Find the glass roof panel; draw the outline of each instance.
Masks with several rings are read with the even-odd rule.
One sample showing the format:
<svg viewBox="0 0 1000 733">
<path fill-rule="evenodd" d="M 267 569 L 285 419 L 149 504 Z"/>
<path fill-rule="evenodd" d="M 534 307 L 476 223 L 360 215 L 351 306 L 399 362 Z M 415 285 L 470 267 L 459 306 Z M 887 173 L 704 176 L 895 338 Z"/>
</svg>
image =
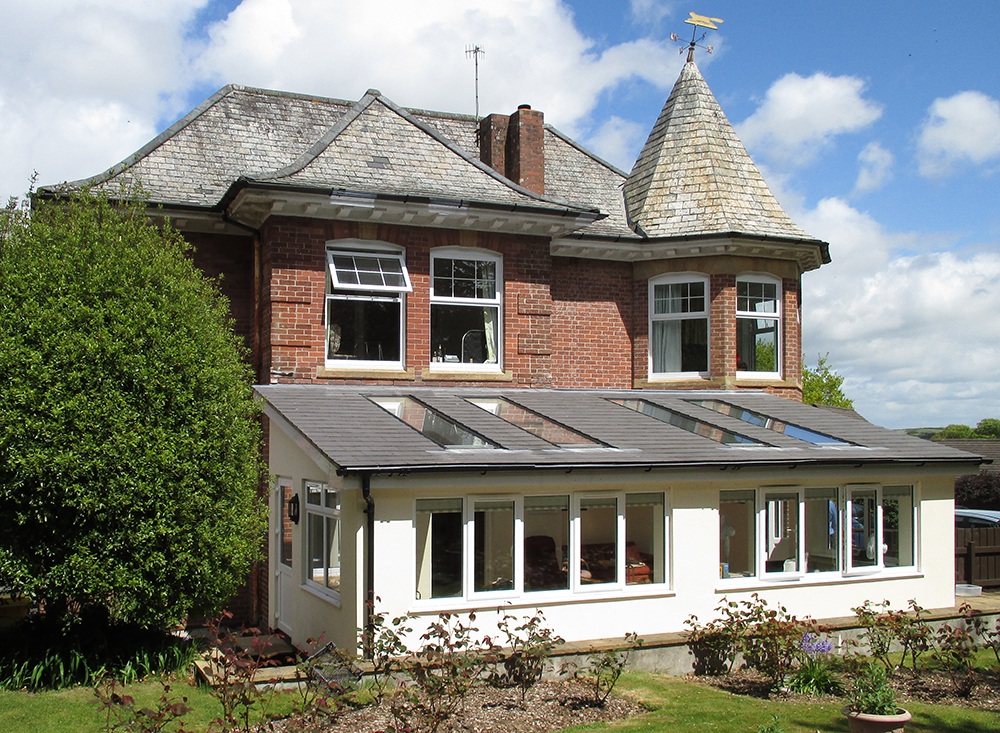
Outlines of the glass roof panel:
<svg viewBox="0 0 1000 733">
<path fill-rule="evenodd" d="M 761 442 L 697 420 L 673 411 L 660 405 L 640 399 L 610 399 L 611 402 L 636 411 L 690 432 L 726 445 L 736 444 L 749 445 L 765 445 Z"/>
<path fill-rule="evenodd" d="M 395 397 L 367 396 L 370 400 L 423 434 L 423 435 L 446 448 L 497 448 L 495 444 L 480 436 L 439 412 L 408 396 Z"/>
<path fill-rule="evenodd" d="M 768 429 L 815 445 L 849 445 L 844 441 L 800 427 L 777 420 L 768 416 L 717 400 L 690 400 L 691 403 L 704 407 L 754 425 Z"/>
<path fill-rule="evenodd" d="M 557 446 L 566 447 L 599 446 L 598 442 L 505 399 L 501 398 L 468 398 L 469 402 L 534 435 Z"/>
</svg>

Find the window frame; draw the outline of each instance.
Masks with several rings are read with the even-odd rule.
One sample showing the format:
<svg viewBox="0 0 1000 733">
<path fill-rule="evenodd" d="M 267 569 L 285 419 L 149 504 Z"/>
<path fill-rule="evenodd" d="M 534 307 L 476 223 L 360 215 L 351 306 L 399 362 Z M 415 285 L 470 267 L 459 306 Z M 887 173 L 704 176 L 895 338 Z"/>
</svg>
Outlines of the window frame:
<svg viewBox="0 0 1000 733">
<path fill-rule="evenodd" d="M 750 369 L 739 369 L 737 360 L 736 378 L 741 379 L 782 379 L 782 372 L 784 347 L 783 330 L 784 317 L 783 310 L 783 295 L 782 280 L 775 276 L 764 274 L 746 274 L 737 276 L 735 286 L 735 322 L 736 331 L 734 335 L 738 353 L 739 325 L 739 320 L 768 320 L 774 322 L 775 340 L 775 361 L 776 371 L 758 371 Z M 741 283 L 750 283 L 771 285 L 775 286 L 775 305 L 776 309 L 774 313 L 740 310 L 739 304 L 740 300 L 739 291 Z"/>
<path fill-rule="evenodd" d="M 301 514 L 305 524 L 302 534 L 305 545 L 305 559 L 302 570 L 302 585 L 310 591 L 339 605 L 341 597 L 340 589 L 342 581 L 343 555 L 342 490 L 332 488 L 328 482 L 312 479 L 303 479 L 301 483 L 303 498 L 301 505 Z M 324 549 L 328 548 L 327 539 L 328 520 L 334 520 L 337 545 L 338 567 L 338 583 L 336 589 L 313 579 L 313 560 L 311 547 L 312 531 L 311 515 L 322 519 Z M 320 505 L 309 503 L 309 490 L 311 484 L 321 490 Z M 328 493 L 336 496 L 336 507 L 328 507 L 325 500 Z M 324 575 L 328 577 L 330 567 L 327 560 Z"/>
<path fill-rule="evenodd" d="M 326 279 L 323 309 L 324 339 L 324 364 L 327 368 L 351 370 L 400 370 L 405 368 L 406 354 L 406 313 L 407 296 L 413 289 L 405 259 L 405 248 L 387 242 L 350 239 L 327 240 L 325 252 L 326 263 L 325 270 Z M 345 301 L 350 303 L 373 302 L 391 302 L 396 304 L 399 310 L 398 359 L 392 360 L 344 358 L 331 358 L 329 353 L 331 334 L 330 311 L 332 301 Z M 380 285 L 340 284 L 333 258 L 338 255 L 386 258 L 398 261 L 401 267 L 404 285 L 399 287 Z"/>
<path fill-rule="evenodd" d="M 708 275 L 694 272 L 672 273 L 652 277 L 648 280 L 647 297 L 648 330 L 647 337 L 647 370 L 650 380 L 705 379 L 709 378 L 711 367 L 711 298 L 710 279 Z M 706 341 L 705 350 L 705 359 L 706 369 L 702 371 L 654 371 L 654 358 L 653 349 L 655 323 L 667 321 L 697 320 L 703 318 L 705 322 Z M 700 283 L 704 288 L 704 308 L 700 311 L 660 314 L 655 313 L 655 287 L 660 285 L 687 284 Z"/>
<path fill-rule="evenodd" d="M 491 250 L 462 247 L 442 247 L 431 250 L 429 267 L 428 322 L 431 337 L 428 342 L 428 352 L 426 356 L 432 369 L 445 371 L 502 372 L 504 360 L 504 297 L 503 258 L 501 253 Z M 437 354 L 438 348 L 433 342 L 435 306 L 447 306 L 477 308 L 496 308 L 496 315 L 496 362 L 462 362 L 462 353 L 456 355 L 459 361 L 446 361 L 447 355 L 443 353 Z M 495 264 L 494 298 L 465 297 L 438 295 L 435 291 L 435 262 L 440 259 L 459 260 L 473 262 L 489 262 Z M 468 335 L 469 331 L 462 338 Z"/>
<path fill-rule="evenodd" d="M 754 488 L 724 489 L 719 490 L 718 524 L 720 532 L 720 581 L 724 586 L 754 584 L 764 582 L 793 582 L 812 579 L 821 582 L 832 582 L 876 575 L 881 577 L 908 576 L 920 572 L 919 550 L 920 506 L 918 486 L 914 483 L 890 484 L 862 483 L 808 487 L 800 486 L 758 486 Z M 737 501 L 740 494 L 753 491 L 755 515 L 752 526 L 755 533 L 752 544 L 755 557 L 753 576 L 723 576 L 722 539 L 722 503 L 726 495 L 733 495 L 729 503 Z M 807 514 L 810 491 L 836 491 L 837 523 L 835 543 L 839 553 L 835 569 L 810 571 L 807 557 L 809 524 Z M 797 534 L 796 542 L 797 564 L 795 570 L 767 570 L 767 559 L 772 538 L 768 519 L 768 496 L 797 495 Z M 885 489 L 896 490 L 889 496 L 899 496 L 902 489 L 909 489 L 910 511 L 905 514 L 909 527 L 908 532 L 898 530 L 909 537 L 907 556 L 913 560 L 910 564 L 886 565 L 885 522 L 884 507 Z M 873 563 L 869 565 L 855 565 L 852 551 L 854 536 L 853 512 L 855 504 L 866 500 L 874 495 L 875 511 L 869 523 L 875 526 Z M 900 525 L 905 515 L 899 513 Z M 868 527 L 861 527 L 866 534 Z M 865 540 L 865 552 L 869 543 Z"/>
<path fill-rule="evenodd" d="M 413 504 L 413 532 L 411 544 L 414 551 L 414 584 L 411 603 L 418 609 L 433 607 L 500 602 L 531 603 L 583 600 L 598 594 L 611 594 L 621 597 L 660 595 L 670 590 L 672 581 L 670 550 L 672 543 L 672 509 L 669 488 L 659 490 L 611 491 L 593 491 L 579 492 L 554 490 L 535 494 L 486 494 L 436 495 L 419 498 L 432 501 L 462 500 L 462 593 L 456 596 L 418 597 L 419 554 L 417 550 L 419 535 L 416 498 Z M 568 497 L 568 548 L 563 560 L 568 568 L 579 567 L 583 553 L 581 530 L 581 503 L 589 499 L 614 498 L 616 503 L 615 526 L 616 541 L 615 578 L 613 582 L 584 583 L 580 573 L 572 573 L 566 588 L 525 591 L 525 499 L 534 497 Z M 514 570 L 513 587 L 509 589 L 475 591 L 476 557 L 476 503 L 513 501 L 514 530 L 513 566 Z M 654 559 L 663 565 L 658 573 L 652 572 L 652 582 L 628 582 L 626 557 L 628 537 L 626 515 L 629 495 L 656 494 L 662 503 L 662 536 L 654 546 Z M 658 582 L 654 579 L 657 574 L 663 579 Z"/>
</svg>

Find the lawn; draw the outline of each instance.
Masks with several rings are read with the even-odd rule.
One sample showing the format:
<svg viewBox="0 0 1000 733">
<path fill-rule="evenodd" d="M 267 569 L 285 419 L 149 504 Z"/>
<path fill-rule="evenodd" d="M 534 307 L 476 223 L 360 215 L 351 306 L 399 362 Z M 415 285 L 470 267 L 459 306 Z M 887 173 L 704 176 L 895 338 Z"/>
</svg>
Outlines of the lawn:
<svg viewBox="0 0 1000 733">
<path fill-rule="evenodd" d="M 771 723 L 775 715 L 786 733 L 843 733 L 847 731 L 847 722 L 840 712 L 840 703 L 820 704 L 771 701 L 734 695 L 692 680 L 655 674 L 629 673 L 622 677 L 618 688 L 648 706 L 649 712 L 629 720 L 609 725 L 595 725 L 567 730 L 610 731 L 617 733 L 678 733 L 712 731 L 718 733 L 754 733 L 761 724 Z M 77 688 L 72 690 L 38 693 L 0 692 L 0 730 L 22 733 L 92 733 L 103 730 L 103 718 L 90 688 Z M 906 733 L 992 733 L 1000 729 L 1000 717 L 997 713 L 953 706 L 907 703 L 914 717 Z M 187 696 L 195 712 L 185 717 L 187 728 L 199 732 L 208 730 L 208 723 L 219 713 L 215 701 L 205 689 L 193 687 L 184 682 L 175 682 L 173 693 Z M 144 682 L 127 688 L 142 704 L 153 704 L 162 692 L 158 682 Z M 291 703 L 289 696 L 283 696 L 273 704 L 275 712 L 288 711 Z"/>
</svg>

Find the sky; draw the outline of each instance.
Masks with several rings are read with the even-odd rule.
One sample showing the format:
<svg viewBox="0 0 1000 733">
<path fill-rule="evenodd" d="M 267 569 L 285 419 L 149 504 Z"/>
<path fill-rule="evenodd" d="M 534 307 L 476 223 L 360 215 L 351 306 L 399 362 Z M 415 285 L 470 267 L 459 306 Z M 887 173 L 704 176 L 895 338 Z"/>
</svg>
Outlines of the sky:
<svg viewBox="0 0 1000 733">
<path fill-rule="evenodd" d="M 690 11 L 724 20 L 702 40 L 695 61 L 780 203 L 801 228 L 830 244 L 832 263 L 803 275 L 803 347 L 808 365 L 825 354 L 862 416 L 891 428 L 969 424 L 1000 415 L 1000 60 L 990 37 L 1000 26 L 1000 2 L 716 0 L 681 3 L 670 0 L 420 0 L 155 0 L 0 0 L 0 199 L 25 194 L 35 170 L 39 186 L 99 174 L 135 151 L 228 82 L 356 101 L 372 87 L 402 106 L 474 114 L 476 66 L 465 50 L 478 44 L 480 113 L 511 112 L 522 102 L 544 112 L 546 121 L 628 172 L 680 72 L 693 28 L 683 22 Z"/>
</svg>

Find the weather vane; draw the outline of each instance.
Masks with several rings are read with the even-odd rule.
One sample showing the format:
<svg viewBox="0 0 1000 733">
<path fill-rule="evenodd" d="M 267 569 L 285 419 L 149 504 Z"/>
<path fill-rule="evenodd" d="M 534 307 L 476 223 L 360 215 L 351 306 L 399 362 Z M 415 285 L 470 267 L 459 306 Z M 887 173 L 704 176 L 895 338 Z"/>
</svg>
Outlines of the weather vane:
<svg viewBox="0 0 1000 733">
<path fill-rule="evenodd" d="M 689 12 L 689 18 L 683 21 L 696 27 L 693 30 L 692 38 L 687 46 L 688 52 L 687 61 L 691 63 L 694 59 L 694 49 L 699 45 L 698 42 L 704 40 L 708 31 L 702 33 L 701 38 L 697 37 L 697 28 L 700 27 L 718 30 L 716 23 L 724 23 L 722 19 L 699 15 L 693 12 Z M 676 34 L 670 34 L 671 41 L 681 41 L 680 37 Z M 711 54 L 713 50 L 713 46 L 702 46 L 707 52 Z"/>
<path fill-rule="evenodd" d="M 475 62 L 475 109 L 476 119 L 479 120 L 479 71 L 478 66 L 479 56 L 484 55 L 486 51 L 480 46 L 477 44 L 466 47 L 466 53 L 467 57 L 473 57 Z"/>
</svg>

